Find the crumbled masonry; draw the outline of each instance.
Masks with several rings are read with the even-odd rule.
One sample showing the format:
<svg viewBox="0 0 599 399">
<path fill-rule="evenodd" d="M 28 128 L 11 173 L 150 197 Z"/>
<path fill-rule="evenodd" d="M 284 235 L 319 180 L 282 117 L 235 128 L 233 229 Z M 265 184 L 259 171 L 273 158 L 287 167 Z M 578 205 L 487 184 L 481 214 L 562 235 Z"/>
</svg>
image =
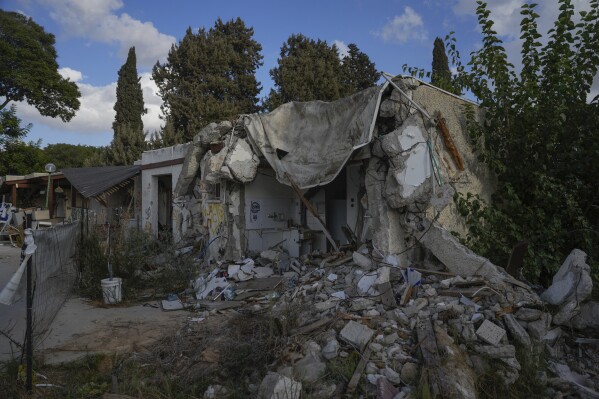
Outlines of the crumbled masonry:
<svg viewBox="0 0 599 399">
<path fill-rule="evenodd" d="M 464 107 L 474 107 L 476 119 L 482 117 L 475 105 L 412 78 L 396 78 L 391 82 L 334 102 L 287 103 L 270 113 L 245 115 L 235 122 L 212 123 L 199 132 L 190 146 L 174 193 L 176 200 L 187 204 L 191 219 L 182 244 L 203 248 L 193 253 L 201 273 L 194 278 L 194 297 L 186 299 L 206 317 L 221 312 L 271 312 L 287 341 L 286 356 L 269 365 L 269 373 L 260 381 L 253 381 L 251 395 L 263 398 L 331 398 L 360 393 L 365 397 L 397 399 L 415 397 L 419 388 L 423 397 L 476 398 L 479 384 L 485 377 L 508 388 L 530 375 L 529 365 L 546 358 L 553 368 L 535 373 L 545 398 L 583 395 L 599 397 L 599 348 L 591 336 L 598 333 L 599 304 L 587 301 L 593 286 L 584 252 L 575 249 L 554 277 L 553 285 L 540 296 L 531 286 L 506 273 L 504 269 L 463 246 L 452 232 L 465 233 L 452 197 L 456 192 L 490 198 L 494 188 L 494 177 L 477 159 L 468 140 Z M 351 375 L 332 381 L 329 371 L 340 364 L 352 364 Z M 290 330 L 284 328 L 294 311 L 298 325 Z"/>
<path fill-rule="evenodd" d="M 202 284 L 197 284 L 195 297 L 185 299 L 197 307 L 201 317 L 210 317 L 222 312 L 269 312 L 284 321 L 292 309 L 299 311 L 297 328 L 287 332 L 289 345 L 286 357 L 274 363 L 264 381 L 255 381 L 256 395 L 263 398 L 300 397 L 300 393 L 317 398 L 342 397 L 352 386 L 327 380 L 327 363 L 343 361 L 357 352 L 365 362 L 353 371 L 360 389 L 373 395 L 379 390 L 395 392 L 393 398 L 409 398 L 426 379 L 432 393 L 451 392 L 451 398 L 476 398 L 477 380 L 492 371 L 507 386 L 515 384 L 523 371 L 522 361 L 545 352 L 550 363 L 560 370 L 584 370 L 591 377 L 569 381 L 571 374 L 543 371 L 546 397 L 587 395 L 593 396 L 599 389 L 598 380 L 592 376 L 599 372 L 597 339 L 587 338 L 599 332 L 595 319 L 580 323 L 588 308 L 596 309 L 596 303 L 589 301 L 571 323 L 572 329 L 564 329 L 554 324 L 545 303 L 530 289 L 504 282 L 497 284 L 482 276 L 460 276 L 447 272 L 423 269 L 417 282 L 404 280 L 411 274 L 400 266 L 390 266 L 366 245 L 354 253 L 327 254 L 315 253 L 292 260 L 297 270 L 279 270 L 280 259 L 287 257 L 280 248 L 271 249 L 254 258 L 234 263 L 223 263 L 201 277 Z M 360 287 L 360 283 L 368 276 L 374 276 L 371 291 Z M 380 287 L 389 287 L 391 291 L 384 295 Z M 404 305 L 399 302 L 410 290 Z M 214 287 L 208 293 L 205 287 Z"/>
</svg>

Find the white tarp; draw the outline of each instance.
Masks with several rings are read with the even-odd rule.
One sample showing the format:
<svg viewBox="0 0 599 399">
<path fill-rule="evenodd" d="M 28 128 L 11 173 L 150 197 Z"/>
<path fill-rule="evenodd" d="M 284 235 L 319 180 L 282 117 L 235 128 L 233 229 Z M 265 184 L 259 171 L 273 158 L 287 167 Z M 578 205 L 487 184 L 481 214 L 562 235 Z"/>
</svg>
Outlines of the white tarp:
<svg viewBox="0 0 599 399">
<path fill-rule="evenodd" d="M 264 156 L 276 173 L 279 182 L 290 185 L 285 176 L 286 172 L 301 189 L 327 184 L 335 178 L 355 150 L 367 144 L 371 141 L 382 92 L 386 88 L 385 84 L 377 87 L 373 87 L 333 102 L 314 101 L 310 102 L 292 102 L 284 104 L 269 113 L 263 114 L 253 114 L 245 116 L 245 128 L 255 151 L 259 151 Z"/>
</svg>

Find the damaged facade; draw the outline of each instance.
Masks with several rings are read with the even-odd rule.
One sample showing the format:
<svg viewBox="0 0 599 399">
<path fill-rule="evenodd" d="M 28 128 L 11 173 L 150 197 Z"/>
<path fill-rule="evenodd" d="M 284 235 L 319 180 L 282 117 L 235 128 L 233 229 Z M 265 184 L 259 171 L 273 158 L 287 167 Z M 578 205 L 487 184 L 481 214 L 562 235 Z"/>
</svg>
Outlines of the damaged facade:
<svg viewBox="0 0 599 399">
<path fill-rule="evenodd" d="M 208 256 L 213 261 L 238 259 L 280 245 L 292 258 L 315 251 L 335 250 L 342 245 L 370 242 L 384 256 L 397 255 L 403 264 L 420 256 L 414 248 L 414 238 L 425 224 L 435 222 L 450 231 L 463 231 L 452 201 L 454 191 L 477 193 L 488 200 L 493 189 L 493 176 L 476 159 L 467 140 L 465 106 L 476 108 L 474 104 L 412 78 L 396 78 L 391 82 L 334 102 L 287 103 L 270 113 L 246 115 L 235 122 L 213 123 L 202 130 L 189 145 L 173 195 L 175 204 L 182 204 L 189 211 L 173 224 L 181 227 L 180 236 L 201 236 L 209 243 Z M 454 142 L 449 146 L 444 142 L 438 125 L 440 120 Z"/>
</svg>

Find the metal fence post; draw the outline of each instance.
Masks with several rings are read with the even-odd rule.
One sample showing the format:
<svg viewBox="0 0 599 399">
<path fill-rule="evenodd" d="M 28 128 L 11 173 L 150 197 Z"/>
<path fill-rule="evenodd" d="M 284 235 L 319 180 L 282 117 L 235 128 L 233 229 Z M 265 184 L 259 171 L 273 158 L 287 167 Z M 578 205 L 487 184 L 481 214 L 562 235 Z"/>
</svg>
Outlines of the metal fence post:
<svg viewBox="0 0 599 399">
<path fill-rule="evenodd" d="M 32 394 L 32 360 L 33 356 L 32 323 L 32 307 L 33 301 L 32 278 L 32 257 L 28 258 L 26 270 L 27 286 L 26 301 L 27 311 L 26 344 L 26 387 L 28 394 Z"/>
</svg>

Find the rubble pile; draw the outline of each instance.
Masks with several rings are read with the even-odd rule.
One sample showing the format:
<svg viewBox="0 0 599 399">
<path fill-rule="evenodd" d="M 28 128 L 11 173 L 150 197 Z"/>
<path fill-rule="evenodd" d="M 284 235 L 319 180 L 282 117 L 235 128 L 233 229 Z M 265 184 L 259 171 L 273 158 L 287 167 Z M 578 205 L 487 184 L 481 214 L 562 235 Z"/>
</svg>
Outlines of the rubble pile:
<svg viewBox="0 0 599 399">
<path fill-rule="evenodd" d="M 262 398 L 298 397 L 323 398 L 339 397 L 355 392 L 369 397 L 390 398 L 413 398 L 424 385 L 431 395 L 441 397 L 476 398 L 481 379 L 491 375 L 505 387 L 515 384 L 520 376 L 535 379 L 544 392 L 544 397 L 599 397 L 598 340 L 588 336 L 597 333 L 596 302 L 581 303 L 589 297 L 591 287 L 584 251 L 574 250 L 555 277 L 554 284 L 540 296 L 523 283 L 501 273 L 502 279 L 479 276 L 462 276 L 426 268 L 402 267 L 395 256 L 381 257 L 375 249 L 363 246 L 358 251 L 335 254 L 313 254 L 292 260 L 283 250 L 275 248 L 236 263 L 223 263 L 196 280 L 194 287 L 200 313 L 207 318 L 220 312 L 267 311 L 276 319 L 288 318 L 291 310 L 296 312 L 295 329 L 285 332 L 289 345 L 287 355 L 276 362 L 261 382 L 252 381 L 250 395 Z M 340 363 L 352 364 L 352 375 L 347 380 L 331 378 L 331 368 Z M 209 391 L 216 392 L 221 388 L 214 384 Z M 578 301 L 575 310 L 571 300 Z"/>
</svg>

